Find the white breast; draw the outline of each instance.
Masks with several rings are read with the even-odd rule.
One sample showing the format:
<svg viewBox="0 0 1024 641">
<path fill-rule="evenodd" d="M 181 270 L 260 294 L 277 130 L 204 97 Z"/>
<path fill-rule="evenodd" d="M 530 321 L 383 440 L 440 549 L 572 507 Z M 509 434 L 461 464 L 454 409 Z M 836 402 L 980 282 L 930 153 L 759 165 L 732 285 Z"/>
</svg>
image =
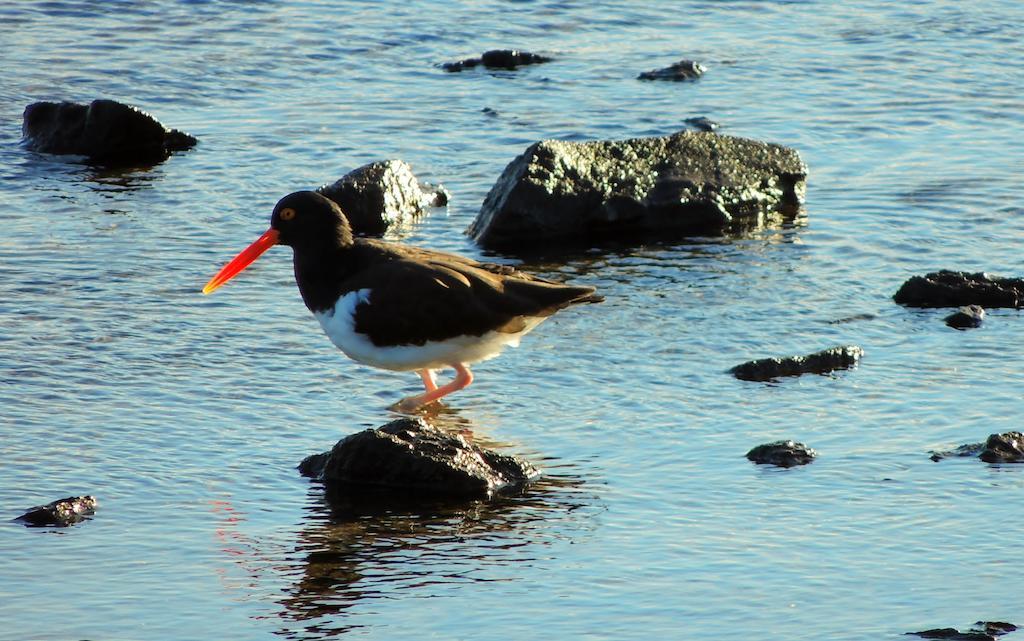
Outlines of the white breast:
<svg viewBox="0 0 1024 641">
<path fill-rule="evenodd" d="M 372 304 L 372 293 L 370 289 L 362 289 L 345 294 L 340 298 L 333 309 L 322 312 L 313 312 L 324 331 L 333 343 L 351 359 L 378 368 L 401 371 L 442 368 L 457 363 L 470 364 L 495 357 L 507 346 L 517 346 L 521 338 L 543 320 L 543 318 L 529 318 L 523 331 L 516 333 L 489 332 L 481 336 L 467 336 L 438 341 L 428 341 L 422 345 L 376 346 L 366 335 L 355 332 L 354 313 L 359 306 Z"/>
</svg>

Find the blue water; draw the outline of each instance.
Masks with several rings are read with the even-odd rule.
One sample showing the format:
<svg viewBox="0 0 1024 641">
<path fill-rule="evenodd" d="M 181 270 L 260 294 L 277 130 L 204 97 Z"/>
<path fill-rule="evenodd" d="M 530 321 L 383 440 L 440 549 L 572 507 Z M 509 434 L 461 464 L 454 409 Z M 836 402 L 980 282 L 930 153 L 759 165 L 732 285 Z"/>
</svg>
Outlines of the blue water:
<svg viewBox="0 0 1024 641">
<path fill-rule="evenodd" d="M 1024 236 L 1024 6 L 1017 2 L 438 2 L 21 2 L 0 8 L 0 639 L 669 639 L 902 639 L 903 632 L 992 620 L 1024 621 L 1017 549 L 1024 532 L 1024 468 L 961 460 L 930 462 L 928 452 L 1020 428 L 1024 318 L 1015 310 L 992 310 L 982 329 L 958 333 L 941 323 L 946 310 L 908 311 L 889 299 L 905 278 L 944 267 L 1024 275 L 1019 248 Z M 387 405 L 418 388 L 417 376 L 376 371 L 350 362 L 332 348 L 298 298 L 287 250 L 277 250 L 212 297 L 198 291 L 222 263 L 261 233 L 279 196 L 328 182 L 369 161 L 398 157 L 452 192 L 452 203 L 395 237 L 407 242 L 484 257 L 463 232 L 504 166 L 535 140 L 615 138 L 671 133 L 695 115 L 721 122 L 721 132 L 794 146 L 810 166 L 805 218 L 745 235 L 599 251 L 527 265 L 542 274 L 598 287 L 608 301 L 560 313 L 500 358 L 477 367 L 475 385 L 453 397 L 439 421 L 537 463 L 546 478 L 524 497 L 353 518 L 331 512 L 318 489 L 293 470 L 298 461 L 350 433 L 388 421 Z M 99 98 L 129 102 L 200 138 L 200 146 L 154 167 L 111 173 L 20 148 L 21 110 L 32 101 Z M 765 385 L 734 380 L 725 370 L 750 358 L 803 353 L 846 342 L 863 346 L 867 356 L 854 371 Z M 96 519 L 63 531 L 32 530 L 7 520 L 34 505 L 81 492 L 99 497 Z M 556 62 L 511 72 L 444 73 L 435 65 L 509 46 L 553 56 Z M 800 439 L 822 454 L 811 466 L 786 471 L 754 466 L 742 457 L 751 446 L 780 438 Z M 639 82 L 636 75 L 683 58 L 699 60 L 708 74 L 691 83 Z"/>
</svg>

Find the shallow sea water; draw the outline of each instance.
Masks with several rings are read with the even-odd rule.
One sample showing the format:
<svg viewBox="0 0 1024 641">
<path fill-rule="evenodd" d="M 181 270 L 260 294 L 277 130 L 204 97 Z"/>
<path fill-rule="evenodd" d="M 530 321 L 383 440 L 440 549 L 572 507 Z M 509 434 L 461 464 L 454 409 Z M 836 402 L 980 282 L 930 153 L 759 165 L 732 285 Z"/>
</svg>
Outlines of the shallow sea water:
<svg viewBox="0 0 1024 641">
<path fill-rule="evenodd" d="M 909 631 L 1000 619 L 1024 624 L 1017 545 L 1024 534 L 1024 468 L 967 460 L 929 461 L 928 452 L 1020 428 L 1024 318 L 1015 310 L 992 310 L 982 329 L 958 333 L 941 323 L 946 310 L 910 311 L 890 300 L 906 277 L 944 268 L 1023 274 L 1024 5 L 1017 2 L 487 2 L 21 2 L 0 5 L 0 206 L 0 638 L 7 639 L 656 639 L 899 639 Z M 735 237 L 685 239 L 527 262 L 540 274 L 597 286 L 607 301 L 560 313 L 500 358 L 476 367 L 477 383 L 452 398 L 439 421 L 536 462 L 546 477 L 524 496 L 454 507 L 434 506 L 357 516 L 329 508 L 319 488 L 298 476 L 294 465 L 349 433 L 388 421 L 387 405 L 418 388 L 417 376 L 376 371 L 348 361 L 333 349 L 297 296 L 287 249 L 273 252 L 212 297 L 198 291 L 219 266 L 262 232 L 280 195 L 329 182 L 368 161 L 398 157 L 452 192 L 452 204 L 393 236 L 407 242 L 484 257 L 463 232 L 503 167 L 535 140 L 617 138 L 671 133 L 697 115 L 722 123 L 721 132 L 794 146 L 810 166 L 806 216 L 796 223 Z M 113 173 L 20 148 L 21 110 L 32 101 L 99 97 L 134 103 L 202 142 L 157 166 Z M 860 344 L 867 355 L 854 371 L 761 384 L 734 380 L 725 370 L 750 358 L 803 353 L 846 342 Z M 8 520 L 31 506 L 80 492 L 96 494 L 101 504 L 94 521 L 61 531 L 29 529 Z M 554 56 L 556 62 L 512 72 L 443 73 L 437 64 L 509 46 Z M 781 438 L 801 439 L 822 454 L 811 466 L 788 470 L 754 466 L 742 457 L 751 446 Z M 643 83 L 634 76 L 683 58 L 699 59 L 709 70 L 697 83 Z"/>
</svg>

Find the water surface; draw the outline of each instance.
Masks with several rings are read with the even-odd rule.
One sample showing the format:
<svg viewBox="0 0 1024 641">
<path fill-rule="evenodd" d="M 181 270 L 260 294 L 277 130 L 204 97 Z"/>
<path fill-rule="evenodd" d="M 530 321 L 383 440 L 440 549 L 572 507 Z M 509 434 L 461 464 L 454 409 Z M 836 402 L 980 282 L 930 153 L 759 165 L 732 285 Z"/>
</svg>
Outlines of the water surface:
<svg viewBox="0 0 1024 641">
<path fill-rule="evenodd" d="M 1016 310 L 992 310 L 982 329 L 959 333 L 941 324 L 946 311 L 900 309 L 889 297 L 907 277 L 944 267 L 1021 275 L 1024 78 L 1024 10 L 1018 2 L 596 2 L 267 2 L 76 2 L 12 2 L 0 7 L 0 206 L 0 619 L 8 639 L 651 638 L 898 639 L 907 631 L 1000 619 L 1021 623 L 1024 583 L 1014 558 L 1021 537 L 1022 469 L 964 460 L 931 463 L 927 452 L 1020 428 L 1023 321 Z M 453 194 L 451 205 L 397 235 L 402 241 L 484 257 L 463 233 L 502 168 L 535 140 L 617 138 L 672 133 L 693 116 L 707 116 L 729 133 L 793 146 L 810 166 L 806 217 L 797 223 L 732 238 L 699 238 L 595 251 L 529 265 L 551 277 L 597 286 L 608 301 L 560 313 L 499 359 L 477 366 L 477 383 L 452 398 L 446 419 L 531 460 L 547 474 L 528 494 L 487 503 L 356 515 L 332 508 L 293 466 L 348 433 L 387 421 L 386 406 L 417 388 L 417 376 L 376 371 L 345 360 L 325 339 L 294 288 L 288 251 L 278 249 L 212 297 L 198 291 L 220 265 L 264 230 L 274 201 L 292 190 L 318 187 L 373 159 L 400 158 Z M 155 167 L 112 172 L 20 149 L 21 110 L 32 101 L 99 97 L 134 103 L 200 139 L 200 146 Z M 725 370 L 749 358 L 809 352 L 843 342 L 860 344 L 867 356 L 855 371 L 765 385 L 734 380 Z M 31 506 L 75 493 L 97 494 L 101 506 L 95 520 L 65 531 L 31 530 L 5 520 Z M 557 61 L 512 72 L 443 73 L 436 65 L 505 46 L 547 54 Z M 822 453 L 809 467 L 786 471 L 753 466 L 742 457 L 751 446 L 781 437 L 802 440 Z M 635 75 L 683 58 L 700 60 L 708 74 L 692 83 L 638 82 Z"/>
</svg>

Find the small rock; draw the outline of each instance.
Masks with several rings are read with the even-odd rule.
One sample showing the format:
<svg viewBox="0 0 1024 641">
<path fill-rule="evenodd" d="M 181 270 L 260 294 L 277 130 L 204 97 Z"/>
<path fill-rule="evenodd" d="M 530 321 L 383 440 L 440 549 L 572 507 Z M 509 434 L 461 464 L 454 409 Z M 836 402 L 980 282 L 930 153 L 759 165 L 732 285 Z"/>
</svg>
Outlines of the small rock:
<svg viewBox="0 0 1024 641">
<path fill-rule="evenodd" d="M 944 319 L 946 324 L 951 327 L 960 330 L 980 327 L 985 316 L 985 310 L 978 305 L 969 305 L 960 308 L 958 311 L 948 316 Z"/>
<path fill-rule="evenodd" d="M 443 186 L 433 187 L 419 181 L 413 173 L 411 166 L 401 160 L 388 160 L 368 164 L 353 170 L 332 184 L 322 186 L 316 191 L 337 203 L 345 214 L 357 235 L 380 235 L 390 227 L 408 222 L 422 215 L 427 207 L 446 206 L 450 196 Z"/>
<path fill-rule="evenodd" d="M 991 434 L 984 443 L 965 444 L 951 451 L 939 452 L 933 452 L 930 458 L 936 462 L 946 458 L 959 457 L 977 457 L 985 462 L 994 464 L 1015 463 L 1024 463 L 1024 434 L 1018 431 L 1013 431 L 1000 434 Z"/>
<path fill-rule="evenodd" d="M 668 67 L 639 74 L 638 79 L 645 80 L 663 80 L 674 81 L 693 80 L 698 78 L 704 74 L 705 68 L 696 61 L 688 60 L 681 60 Z"/>
<path fill-rule="evenodd" d="M 989 436 L 979 456 L 982 461 L 989 463 L 1019 463 L 1024 462 L 1024 435 L 1019 430 L 1000 434 L 993 434 Z"/>
<path fill-rule="evenodd" d="M 613 141 L 542 141 L 533 144 L 507 166 L 486 197 L 467 233 L 487 249 L 535 249 L 540 245 L 589 242 L 600 238 L 663 237 L 669 233 L 720 233 L 726 230 L 758 228 L 799 214 L 804 195 L 807 168 L 796 151 L 777 145 L 707 132 L 682 131 L 669 136 Z"/>
<path fill-rule="evenodd" d="M 981 629 L 987 633 L 997 636 L 1002 635 L 1017 630 L 1019 627 L 1011 623 L 1003 622 L 995 622 L 977 621 L 974 626 L 981 626 Z"/>
<path fill-rule="evenodd" d="M 22 522 L 27 526 L 40 527 L 67 527 L 85 520 L 93 514 L 97 505 L 97 501 L 92 495 L 67 497 L 44 505 L 33 507 L 15 520 Z"/>
<path fill-rule="evenodd" d="M 171 152 L 190 148 L 198 143 L 194 137 L 181 131 L 166 128 L 149 114 L 137 108 L 110 100 L 95 100 L 88 105 L 69 102 L 36 102 L 25 108 L 23 118 L 23 142 L 28 149 L 45 153 L 82 155 L 97 163 L 110 164 L 153 163 L 165 160 Z"/>
<path fill-rule="evenodd" d="M 982 631 L 972 630 L 965 632 L 961 632 L 954 628 L 937 628 L 906 634 L 919 636 L 928 639 L 944 639 L 954 641 L 995 641 L 995 637 Z"/>
<path fill-rule="evenodd" d="M 804 356 L 781 357 L 761 359 L 747 362 L 733 367 L 730 371 L 735 377 L 742 380 L 763 382 L 782 377 L 797 376 L 808 373 L 819 374 L 827 374 L 836 370 L 847 369 L 856 365 L 864 354 L 863 348 L 852 345 L 835 347 Z"/>
<path fill-rule="evenodd" d="M 815 451 L 803 444 L 789 440 L 763 444 L 755 447 L 746 454 L 746 458 L 757 464 L 769 464 L 787 468 L 810 463 L 817 455 Z"/>
<path fill-rule="evenodd" d="M 943 270 L 922 276 L 914 276 L 907 280 L 893 296 L 895 302 L 902 305 L 914 307 L 955 307 L 971 305 L 993 308 L 1018 308 L 1024 305 L 1024 279 L 992 276 L 982 272 L 974 273 Z"/>
<path fill-rule="evenodd" d="M 544 63 L 552 60 L 552 58 L 518 50 L 491 50 L 486 52 L 479 58 L 470 58 L 455 62 L 441 64 L 443 70 L 450 72 L 456 72 L 482 65 L 491 69 L 500 69 L 513 70 L 520 66 Z"/>
<path fill-rule="evenodd" d="M 495 494 L 520 489 L 536 478 L 540 473 L 526 461 L 479 447 L 467 441 L 463 436 L 451 434 L 435 427 L 421 418 L 402 418 L 375 429 L 368 429 L 340 440 L 330 452 L 307 457 L 298 467 L 302 474 L 319 480 L 333 490 L 366 488 L 387 492 L 406 500 L 412 495 L 428 498 L 489 498 Z"/>
<path fill-rule="evenodd" d="M 716 130 L 721 126 L 716 122 L 702 116 L 700 117 L 693 117 L 685 119 L 685 123 L 697 129 L 697 130 L 709 132 Z"/>
</svg>

